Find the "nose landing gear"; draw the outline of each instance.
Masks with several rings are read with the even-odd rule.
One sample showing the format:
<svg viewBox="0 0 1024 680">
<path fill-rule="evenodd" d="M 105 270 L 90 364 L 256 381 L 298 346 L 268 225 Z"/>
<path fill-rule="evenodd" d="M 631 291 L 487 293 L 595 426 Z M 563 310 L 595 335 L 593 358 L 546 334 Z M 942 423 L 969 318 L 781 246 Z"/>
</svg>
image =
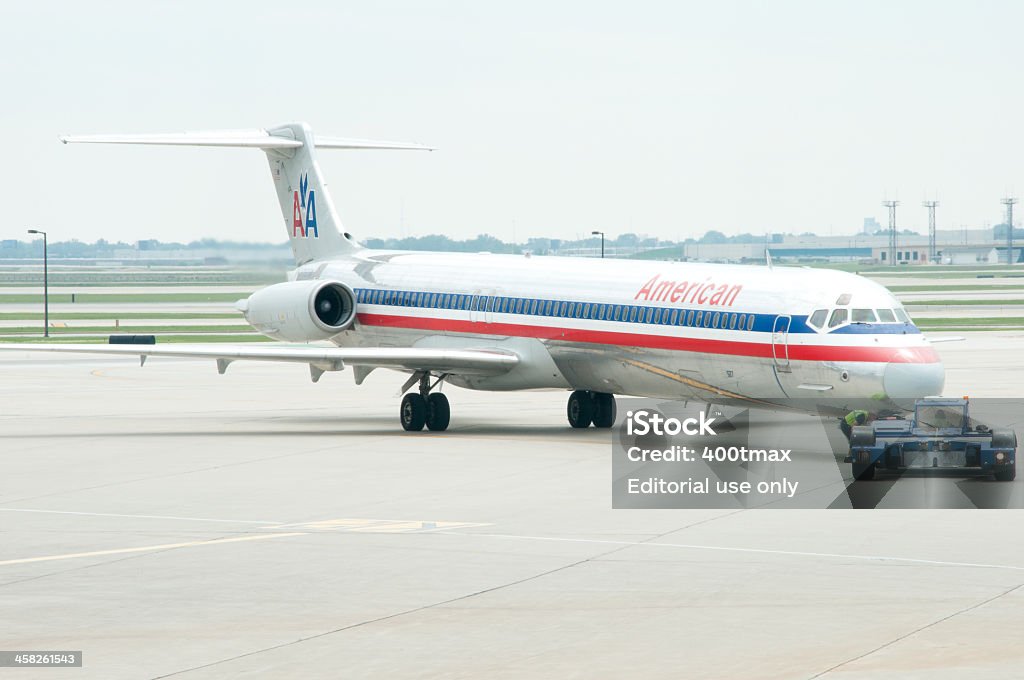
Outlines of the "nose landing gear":
<svg viewBox="0 0 1024 680">
<path fill-rule="evenodd" d="M 402 400 L 400 407 L 400 421 L 404 430 L 409 431 L 421 431 L 425 426 L 432 431 L 445 431 L 450 423 L 450 405 L 446 396 L 438 391 L 431 394 L 431 390 L 439 386 L 446 376 L 441 376 L 431 385 L 431 373 L 423 372 L 413 376 L 410 382 L 406 384 L 405 389 L 418 380 L 419 384 L 418 392 L 406 393 Z"/>
<path fill-rule="evenodd" d="M 570 395 L 567 405 L 567 417 L 571 427 L 579 429 L 587 428 L 592 424 L 598 428 L 610 428 L 614 423 L 616 415 L 616 406 L 614 395 L 584 390 L 577 390 Z"/>
</svg>

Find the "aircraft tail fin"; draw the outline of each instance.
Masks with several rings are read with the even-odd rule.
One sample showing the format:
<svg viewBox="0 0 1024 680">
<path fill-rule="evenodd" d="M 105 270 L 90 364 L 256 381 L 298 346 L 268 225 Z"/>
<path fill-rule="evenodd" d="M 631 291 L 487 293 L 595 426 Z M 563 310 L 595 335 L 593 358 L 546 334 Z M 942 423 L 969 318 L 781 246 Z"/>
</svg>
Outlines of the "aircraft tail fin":
<svg viewBox="0 0 1024 680">
<path fill-rule="evenodd" d="M 59 138 L 64 143 L 92 143 L 257 148 L 266 153 L 285 225 L 296 264 L 325 259 L 356 251 L 361 247 L 353 237 L 344 231 L 316 159 L 316 149 L 433 150 L 429 147 L 417 144 L 328 137 L 314 139 L 312 131 L 306 123 L 290 123 L 266 129 L 240 130 L 160 134 L 67 136 Z"/>
</svg>

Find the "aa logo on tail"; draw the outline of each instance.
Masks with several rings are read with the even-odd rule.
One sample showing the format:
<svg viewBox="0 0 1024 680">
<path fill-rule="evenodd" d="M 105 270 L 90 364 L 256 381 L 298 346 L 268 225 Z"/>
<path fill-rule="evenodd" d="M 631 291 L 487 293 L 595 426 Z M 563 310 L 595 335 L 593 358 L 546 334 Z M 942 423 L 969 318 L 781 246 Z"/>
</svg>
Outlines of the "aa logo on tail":
<svg viewBox="0 0 1024 680">
<path fill-rule="evenodd" d="M 315 199 L 315 191 L 308 188 L 308 174 L 302 174 L 299 180 L 299 190 L 294 192 L 293 203 L 293 238 L 298 237 L 308 238 L 311 234 L 313 238 L 318 238 Z"/>
</svg>

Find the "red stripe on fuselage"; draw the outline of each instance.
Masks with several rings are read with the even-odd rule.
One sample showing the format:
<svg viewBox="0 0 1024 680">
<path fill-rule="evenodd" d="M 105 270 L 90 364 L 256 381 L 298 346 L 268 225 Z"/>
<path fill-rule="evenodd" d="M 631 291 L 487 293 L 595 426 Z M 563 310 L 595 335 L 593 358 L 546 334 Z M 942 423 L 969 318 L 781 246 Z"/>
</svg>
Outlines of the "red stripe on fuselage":
<svg viewBox="0 0 1024 680">
<path fill-rule="evenodd" d="M 519 324 L 477 322 L 444 318 L 358 313 L 359 322 L 369 326 L 422 330 L 435 332 L 522 337 L 569 342 L 694 352 L 764 358 L 773 358 L 773 344 L 767 343 L 670 336 Z M 931 346 L 895 347 L 855 347 L 836 345 L 805 345 L 789 344 L 788 359 L 798 361 L 830 361 L 920 363 L 938 363 L 939 357 Z M 779 352 L 786 351 L 779 345 Z"/>
</svg>

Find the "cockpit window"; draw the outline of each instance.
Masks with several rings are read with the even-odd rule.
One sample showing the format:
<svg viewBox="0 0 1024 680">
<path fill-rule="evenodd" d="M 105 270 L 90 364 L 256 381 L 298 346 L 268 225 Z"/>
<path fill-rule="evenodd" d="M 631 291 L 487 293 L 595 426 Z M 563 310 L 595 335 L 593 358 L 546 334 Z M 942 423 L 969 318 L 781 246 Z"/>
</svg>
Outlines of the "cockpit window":
<svg viewBox="0 0 1024 680">
<path fill-rule="evenodd" d="M 910 323 L 910 319 L 902 308 L 895 308 L 894 312 L 897 318 L 901 322 L 906 323 Z"/>
<path fill-rule="evenodd" d="M 808 320 L 809 325 L 819 329 L 823 328 L 827 317 L 827 310 L 823 309 L 819 309 L 814 311 L 811 315 Z"/>
<path fill-rule="evenodd" d="M 880 322 L 885 323 L 894 323 L 896 320 L 892 310 L 890 309 L 878 309 L 877 312 Z"/>
<path fill-rule="evenodd" d="M 842 306 L 849 305 L 851 300 L 851 294 L 845 293 L 839 296 L 836 301 L 836 306 Z"/>
<path fill-rule="evenodd" d="M 828 323 L 829 328 L 834 328 L 841 325 L 847 321 L 847 309 L 834 309 Z"/>
<path fill-rule="evenodd" d="M 870 309 L 858 309 L 856 308 L 852 310 L 851 319 L 852 323 L 876 323 L 875 313 Z"/>
</svg>

